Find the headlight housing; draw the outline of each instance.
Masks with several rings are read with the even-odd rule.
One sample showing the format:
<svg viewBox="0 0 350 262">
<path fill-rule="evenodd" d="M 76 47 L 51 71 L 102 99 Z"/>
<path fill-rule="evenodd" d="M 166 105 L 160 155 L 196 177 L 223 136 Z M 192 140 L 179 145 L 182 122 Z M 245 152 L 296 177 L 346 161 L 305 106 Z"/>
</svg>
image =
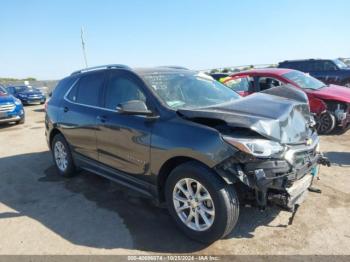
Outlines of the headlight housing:
<svg viewBox="0 0 350 262">
<path fill-rule="evenodd" d="M 22 105 L 22 103 L 19 99 L 15 99 L 15 105 Z"/>
<path fill-rule="evenodd" d="M 285 147 L 280 144 L 280 143 L 268 140 L 262 139 L 256 139 L 238 138 L 226 136 L 223 137 L 223 140 L 232 145 L 242 151 L 248 154 L 250 154 L 257 157 L 264 158 L 268 158 L 279 155 L 283 152 L 285 151 Z"/>
</svg>

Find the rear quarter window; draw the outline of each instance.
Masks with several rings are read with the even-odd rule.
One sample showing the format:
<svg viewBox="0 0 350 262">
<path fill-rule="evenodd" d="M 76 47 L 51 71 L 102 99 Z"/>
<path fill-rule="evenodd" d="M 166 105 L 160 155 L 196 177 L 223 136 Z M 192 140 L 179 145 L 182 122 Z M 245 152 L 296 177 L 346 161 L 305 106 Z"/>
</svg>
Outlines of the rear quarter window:
<svg viewBox="0 0 350 262">
<path fill-rule="evenodd" d="M 58 98 L 62 98 L 64 95 L 72 85 L 73 85 L 77 78 L 75 77 L 68 77 L 63 79 L 57 84 L 57 85 L 54 89 L 52 93 L 52 99 Z"/>
</svg>

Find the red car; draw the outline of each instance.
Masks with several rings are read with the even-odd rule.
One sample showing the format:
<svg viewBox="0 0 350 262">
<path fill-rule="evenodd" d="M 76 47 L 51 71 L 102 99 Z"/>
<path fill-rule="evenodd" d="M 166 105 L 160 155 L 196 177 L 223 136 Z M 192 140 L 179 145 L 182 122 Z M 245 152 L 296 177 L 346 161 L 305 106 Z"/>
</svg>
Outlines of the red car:
<svg viewBox="0 0 350 262">
<path fill-rule="evenodd" d="M 286 69 L 271 68 L 267 69 L 257 69 L 239 72 L 232 75 L 220 81 L 243 96 L 268 89 L 279 85 L 288 84 L 301 89 L 306 93 L 309 99 L 310 111 L 314 113 L 319 133 L 327 134 L 334 130 L 336 126 L 340 127 L 344 132 L 349 127 L 350 123 L 350 89 L 336 85 L 327 85 L 320 81 L 302 72 L 296 70 Z"/>
</svg>

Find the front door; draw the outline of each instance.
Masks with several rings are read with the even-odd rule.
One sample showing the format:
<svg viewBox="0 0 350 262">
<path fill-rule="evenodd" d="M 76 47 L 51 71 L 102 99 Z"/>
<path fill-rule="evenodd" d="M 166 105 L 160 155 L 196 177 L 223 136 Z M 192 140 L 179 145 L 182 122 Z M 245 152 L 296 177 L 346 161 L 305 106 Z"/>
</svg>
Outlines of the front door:
<svg viewBox="0 0 350 262">
<path fill-rule="evenodd" d="M 120 71 L 112 70 L 109 74 L 107 83 L 105 87 L 104 96 L 104 110 L 100 110 L 100 114 L 97 118 L 99 122 L 99 127 L 97 131 L 97 144 L 99 156 L 99 161 L 108 166 L 128 174 L 137 176 L 139 178 L 145 177 L 149 170 L 151 136 L 153 124 L 146 116 L 136 115 L 128 115 L 120 113 L 116 110 L 117 106 L 128 101 L 137 100 L 141 100 L 148 103 L 144 90 L 144 83 L 133 74 L 129 72 L 121 70 Z"/>
</svg>

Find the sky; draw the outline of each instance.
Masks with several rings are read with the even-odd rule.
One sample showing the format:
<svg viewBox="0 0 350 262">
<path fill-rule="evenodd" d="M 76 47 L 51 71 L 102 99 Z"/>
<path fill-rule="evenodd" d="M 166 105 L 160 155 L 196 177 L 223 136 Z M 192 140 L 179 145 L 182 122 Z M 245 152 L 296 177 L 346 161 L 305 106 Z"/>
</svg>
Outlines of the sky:
<svg viewBox="0 0 350 262">
<path fill-rule="evenodd" d="M 288 59 L 350 57 L 350 1 L 345 0 L 211 0 L 71 0 L 0 0 L 0 77 L 14 77 L 18 78 L 33 77 L 40 79 L 60 79 L 74 71 L 85 67 L 81 45 L 80 30 L 84 26 L 88 66 L 107 64 L 124 64 L 134 67 L 143 67 L 163 65 L 179 65 L 194 69 L 207 69 L 230 66 L 275 63 Z"/>
</svg>

